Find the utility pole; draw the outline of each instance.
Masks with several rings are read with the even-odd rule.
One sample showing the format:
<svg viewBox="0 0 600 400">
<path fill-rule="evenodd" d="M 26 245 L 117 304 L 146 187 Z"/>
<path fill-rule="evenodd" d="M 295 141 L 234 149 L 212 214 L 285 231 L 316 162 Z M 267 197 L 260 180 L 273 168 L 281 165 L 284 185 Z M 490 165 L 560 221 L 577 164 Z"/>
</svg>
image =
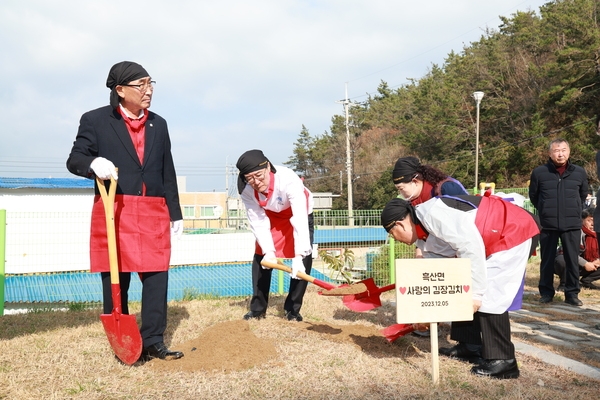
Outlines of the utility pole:
<svg viewBox="0 0 600 400">
<path fill-rule="evenodd" d="M 229 197 L 229 176 L 228 161 L 228 157 L 226 157 L 225 174 L 225 178 L 226 180 L 225 185 L 225 189 L 227 200 Z"/>
<path fill-rule="evenodd" d="M 349 107 L 352 105 L 348 98 L 348 94 L 347 83 L 345 85 L 345 99 L 336 102 L 344 105 L 345 113 L 346 139 L 346 153 L 347 157 L 346 161 L 347 179 L 348 201 L 348 222 L 349 226 L 354 226 L 353 209 L 353 202 L 352 179 L 352 168 L 351 151 L 350 144 L 349 121 Z"/>
</svg>

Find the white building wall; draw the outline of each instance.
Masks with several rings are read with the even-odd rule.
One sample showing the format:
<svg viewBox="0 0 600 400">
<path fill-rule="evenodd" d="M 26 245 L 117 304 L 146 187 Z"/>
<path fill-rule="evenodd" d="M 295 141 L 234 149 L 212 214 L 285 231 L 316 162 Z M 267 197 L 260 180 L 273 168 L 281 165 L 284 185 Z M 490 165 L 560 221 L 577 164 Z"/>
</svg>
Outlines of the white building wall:
<svg viewBox="0 0 600 400">
<path fill-rule="evenodd" d="M 93 195 L 0 195 L 0 209 L 6 209 L 6 238 L 5 273 L 12 274 L 89 270 L 89 240 L 91 213 Z M 173 239 L 172 246 L 171 265 L 189 265 L 213 262 L 246 262 L 251 260 L 254 252 L 254 236 L 250 233 L 234 233 L 228 234 L 184 235 L 179 239 Z"/>
</svg>

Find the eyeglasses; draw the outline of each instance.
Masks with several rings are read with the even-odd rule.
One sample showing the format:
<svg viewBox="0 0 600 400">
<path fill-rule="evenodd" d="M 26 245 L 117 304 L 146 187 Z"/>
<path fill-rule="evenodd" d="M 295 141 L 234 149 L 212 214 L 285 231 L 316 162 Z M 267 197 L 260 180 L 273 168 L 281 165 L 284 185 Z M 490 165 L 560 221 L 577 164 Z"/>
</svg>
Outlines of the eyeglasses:
<svg viewBox="0 0 600 400">
<path fill-rule="evenodd" d="M 156 84 L 156 81 L 151 81 L 147 82 L 139 84 L 124 84 L 119 86 L 121 86 L 134 87 L 141 92 L 146 92 L 149 88 L 153 89 L 155 84 Z"/>
<path fill-rule="evenodd" d="M 262 170 L 261 170 L 254 174 L 250 174 L 244 175 L 246 182 L 250 184 L 257 181 L 263 181 L 266 175 L 267 170 L 266 168 Z"/>
</svg>

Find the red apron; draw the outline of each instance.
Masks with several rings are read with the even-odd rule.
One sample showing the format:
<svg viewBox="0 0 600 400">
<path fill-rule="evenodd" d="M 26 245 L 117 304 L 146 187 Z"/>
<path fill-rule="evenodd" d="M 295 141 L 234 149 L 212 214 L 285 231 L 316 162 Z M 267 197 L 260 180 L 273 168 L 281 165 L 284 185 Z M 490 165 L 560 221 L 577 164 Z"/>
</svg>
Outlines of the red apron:
<svg viewBox="0 0 600 400">
<path fill-rule="evenodd" d="M 171 251 L 170 230 L 170 215 L 164 198 L 156 197 L 121 195 L 115 195 L 115 224 L 119 270 L 123 272 L 147 272 L 168 271 Z M 90 258 L 91 272 L 109 272 L 110 268 L 108 254 L 106 224 L 104 208 L 100 196 L 95 195 L 92 213 L 90 244 Z"/>
<path fill-rule="evenodd" d="M 292 210 L 291 207 L 280 212 L 274 212 L 269 210 L 265 210 L 266 214 L 270 221 L 271 229 L 271 233 L 276 251 L 275 254 L 277 258 L 295 258 L 295 252 L 293 227 L 290 221 L 292 214 Z M 255 254 L 263 254 L 262 249 L 256 241 Z"/>
<path fill-rule="evenodd" d="M 507 201 L 499 197 L 484 196 L 481 200 L 476 216 L 475 223 L 482 237 L 486 251 L 486 258 L 492 254 L 512 248 L 539 234 L 539 229 L 536 222 L 526 210 Z"/>
<path fill-rule="evenodd" d="M 280 212 L 276 212 L 265 209 L 265 212 L 270 221 L 271 229 L 271 233 L 275 248 L 275 255 L 279 258 L 292 258 L 296 257 L 294 239 L 294 231 L 290 220 L 293 215 L 291 206 L 290 207 Z M 255 246 L 255 254 L 265 254 L 257 242 L 256 241 Z M 308 210 L 308 205 L 309 193 L 305 188 L 304 192 L 307 202 L 307 212 Z M 258 194 L 255 190 L 255 196 L 258 201 Z M 275 182 L 273 176 L 271 176 L 271 182 Z M 269 197 L 272 192 L 272 187 L 269 193 Z"/>
</svg>

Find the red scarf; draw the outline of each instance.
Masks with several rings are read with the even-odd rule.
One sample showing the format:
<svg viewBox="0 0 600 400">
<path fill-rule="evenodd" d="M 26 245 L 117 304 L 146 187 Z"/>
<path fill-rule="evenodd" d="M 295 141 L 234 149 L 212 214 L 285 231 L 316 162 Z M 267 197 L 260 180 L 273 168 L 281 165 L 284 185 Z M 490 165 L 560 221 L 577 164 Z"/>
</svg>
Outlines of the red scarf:
<svg viewBox="0 0 600 400">
<path fill-rule="evenodd" d="M 434 188 L 433 187 L 428 181 L 423 181 L 423 186 L 420 195 L 416 198 L 412 200 L 411 199 L 411 204 L 414 206 L 425 202 L 429 200 L 433 197 L 433 193 L 432 192 Z"/>
<path fill-rule="evenodd" d="M 584 232 L 585 236 L 585 252 L 584 250 L 583 258 L 590 262 L 595 260 L 599 258 L 599 254 L 598 243 L 596 237 L 596 232 L 590 230 L 585 227 L 582 227 L 582 231 Z"/>
<path fill-rule="evenodd" d="M 255 195 L 255 197 L 259 203 L 260 206 L 264 208 L 272 195 L 273 194 L 275 177 L 274 178 L 274 174 L 271 170 L 269 173 L 270 175 L 270 182 L 268 187 L 266 196 L 265 200 L 260 200 L 259 195 L 259 194 L 256 190 L 254 191 Z"/>
<path fill-rule="evenodd" d="M 133 143 L 141 165 L 143 163 L 144 157 L 145 135 L 145 123 L 148 117 L 148 111 L 144 109 L 144 115 L 139 119 L 133 119 L 124 114 L 123 110 L 119 106 L 118 108 L 119 112 L 122 116 Z"/>
</svg>

